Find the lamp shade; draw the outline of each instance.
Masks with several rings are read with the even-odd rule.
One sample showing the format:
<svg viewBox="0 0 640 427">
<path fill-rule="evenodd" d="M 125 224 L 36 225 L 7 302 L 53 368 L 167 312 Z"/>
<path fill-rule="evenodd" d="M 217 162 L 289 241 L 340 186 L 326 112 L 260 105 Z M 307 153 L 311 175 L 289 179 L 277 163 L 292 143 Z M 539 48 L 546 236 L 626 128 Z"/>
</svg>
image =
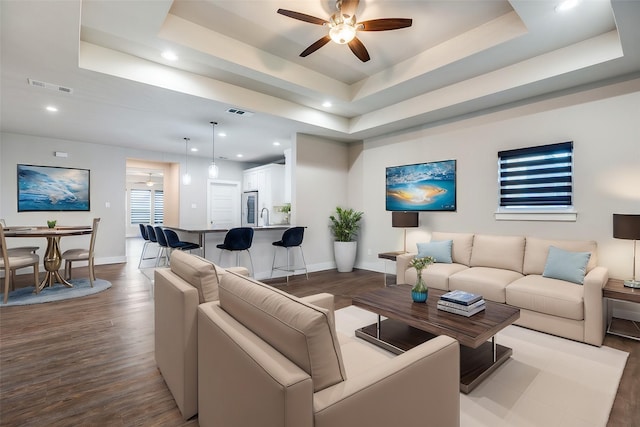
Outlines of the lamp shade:
<svg viewBox="0 0 640 427">
<path fill-rule="evenodd" d="M 613 214 L 613 238 L 635 240 L 640 240 L 640 214 Z"/>
<path fill-rule="evenodd" d="M 397 228 L 401 228 L 418 227 L 418 221 L 419 217 L 418 212 L 409 212 L 393 211 L 392 214 L 392 227 Z"/>
</svg>

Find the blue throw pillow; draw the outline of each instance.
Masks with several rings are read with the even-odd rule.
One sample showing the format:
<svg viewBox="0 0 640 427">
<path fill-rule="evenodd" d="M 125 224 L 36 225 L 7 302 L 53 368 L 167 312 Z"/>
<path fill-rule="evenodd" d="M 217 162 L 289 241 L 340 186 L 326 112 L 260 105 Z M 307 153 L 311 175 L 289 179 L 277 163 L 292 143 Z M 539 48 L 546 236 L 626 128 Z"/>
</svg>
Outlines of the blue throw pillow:
<svg viewBox="0 0 640 427">
<path fill-rule="evenodd" d="M 430 256 L 434 258 L 437 263 L 452 263 L 452 240 L 448 240 L 444 241 L 433 241 L 426 243 L 417 243 L 418 253 L 416 257 L 419 258 Z"/>
<path fill-rule="evenodd" d="M 590 252 L 570 252 L 550 245 L 547 259 L 543 273 L 543 277 L 552 278 L 567 281 L 583 285 L 586 268 L 590 258 Z"/>
</svg>

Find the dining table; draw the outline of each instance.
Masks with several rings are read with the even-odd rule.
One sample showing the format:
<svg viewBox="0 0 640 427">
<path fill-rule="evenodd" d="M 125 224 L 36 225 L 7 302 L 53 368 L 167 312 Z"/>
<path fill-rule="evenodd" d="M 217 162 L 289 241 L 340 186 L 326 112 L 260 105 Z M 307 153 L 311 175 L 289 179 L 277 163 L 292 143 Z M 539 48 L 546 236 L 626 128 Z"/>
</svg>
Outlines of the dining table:
<svg viewBox="0 0 640 427">
<path fill-rule="evenodd" d="M 5 238 L 45 238 L 47 241 L 47 247 L 43 258 L 43 262 L 45 270 L 45 275 L 38 287 L 38 292 L 48 285 L 52 287 L 54 283 L 59 283 L 68 287 L 73 287 L 73 285 L 62 277 L 59 272 L 62 261 L 60 246 L 60 238 L 67 236 L 75 236 L 91 234 L 93 230 L 91 226 L 57 226 L 52 228 L 39 226 L 13 226 L 4 228 Z"/>
</svg>

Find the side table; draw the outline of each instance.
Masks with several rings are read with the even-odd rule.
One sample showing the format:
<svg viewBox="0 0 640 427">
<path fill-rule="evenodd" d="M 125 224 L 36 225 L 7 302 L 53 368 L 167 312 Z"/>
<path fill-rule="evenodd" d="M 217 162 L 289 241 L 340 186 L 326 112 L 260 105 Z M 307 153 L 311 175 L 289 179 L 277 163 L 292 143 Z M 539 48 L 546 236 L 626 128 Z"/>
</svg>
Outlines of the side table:
<svg viewBox="0 0 640 427">
<path fill-rule="evenodd" d="M 397 256 L 407 253 L 404 251 L 395 251 L 391 252 L 386 252 L 380 253 L 378 254 L 378 258 L 395 262 L 397 257 Z M 386 261 L 384 264 L 384 274 L 383 278 L 385 288 L 387 285 L 387 280 Z"/>
<path fill-rule="evenodd" d="M 640 341 L 640 322 L 632 321 L 626 321 L 619 319 L 613 318 L 611 305 L 613 301 L 622 301 L 640 304 L 640 289 L 625 287 L 622 280 L 616 279 L 609 279 L 603 290 L 603 296 L 607 301 L 607 333 Z"/>
</svg>

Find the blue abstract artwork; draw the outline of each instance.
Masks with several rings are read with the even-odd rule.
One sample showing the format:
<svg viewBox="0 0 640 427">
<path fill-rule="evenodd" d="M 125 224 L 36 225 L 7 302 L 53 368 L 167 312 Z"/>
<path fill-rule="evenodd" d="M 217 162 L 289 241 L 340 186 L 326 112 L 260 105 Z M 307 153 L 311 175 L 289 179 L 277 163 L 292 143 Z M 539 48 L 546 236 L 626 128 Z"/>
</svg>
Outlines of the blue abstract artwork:
<svg viewBox="0 0 640 427">
<path fill-rule="evenodd" d="M 456 211 L 456 160 L 451 160 L 435 162 L 391 167 L 386 168 L 386 210 L 393 211 Z"/>
<path fill-rule="evenodd" d="M 90 170 L 82 169 L 43 166 L 25 165 L 17 164 L 18 199 L 18 212 L 33 211 L 90 211 Z"/>
</svg>

